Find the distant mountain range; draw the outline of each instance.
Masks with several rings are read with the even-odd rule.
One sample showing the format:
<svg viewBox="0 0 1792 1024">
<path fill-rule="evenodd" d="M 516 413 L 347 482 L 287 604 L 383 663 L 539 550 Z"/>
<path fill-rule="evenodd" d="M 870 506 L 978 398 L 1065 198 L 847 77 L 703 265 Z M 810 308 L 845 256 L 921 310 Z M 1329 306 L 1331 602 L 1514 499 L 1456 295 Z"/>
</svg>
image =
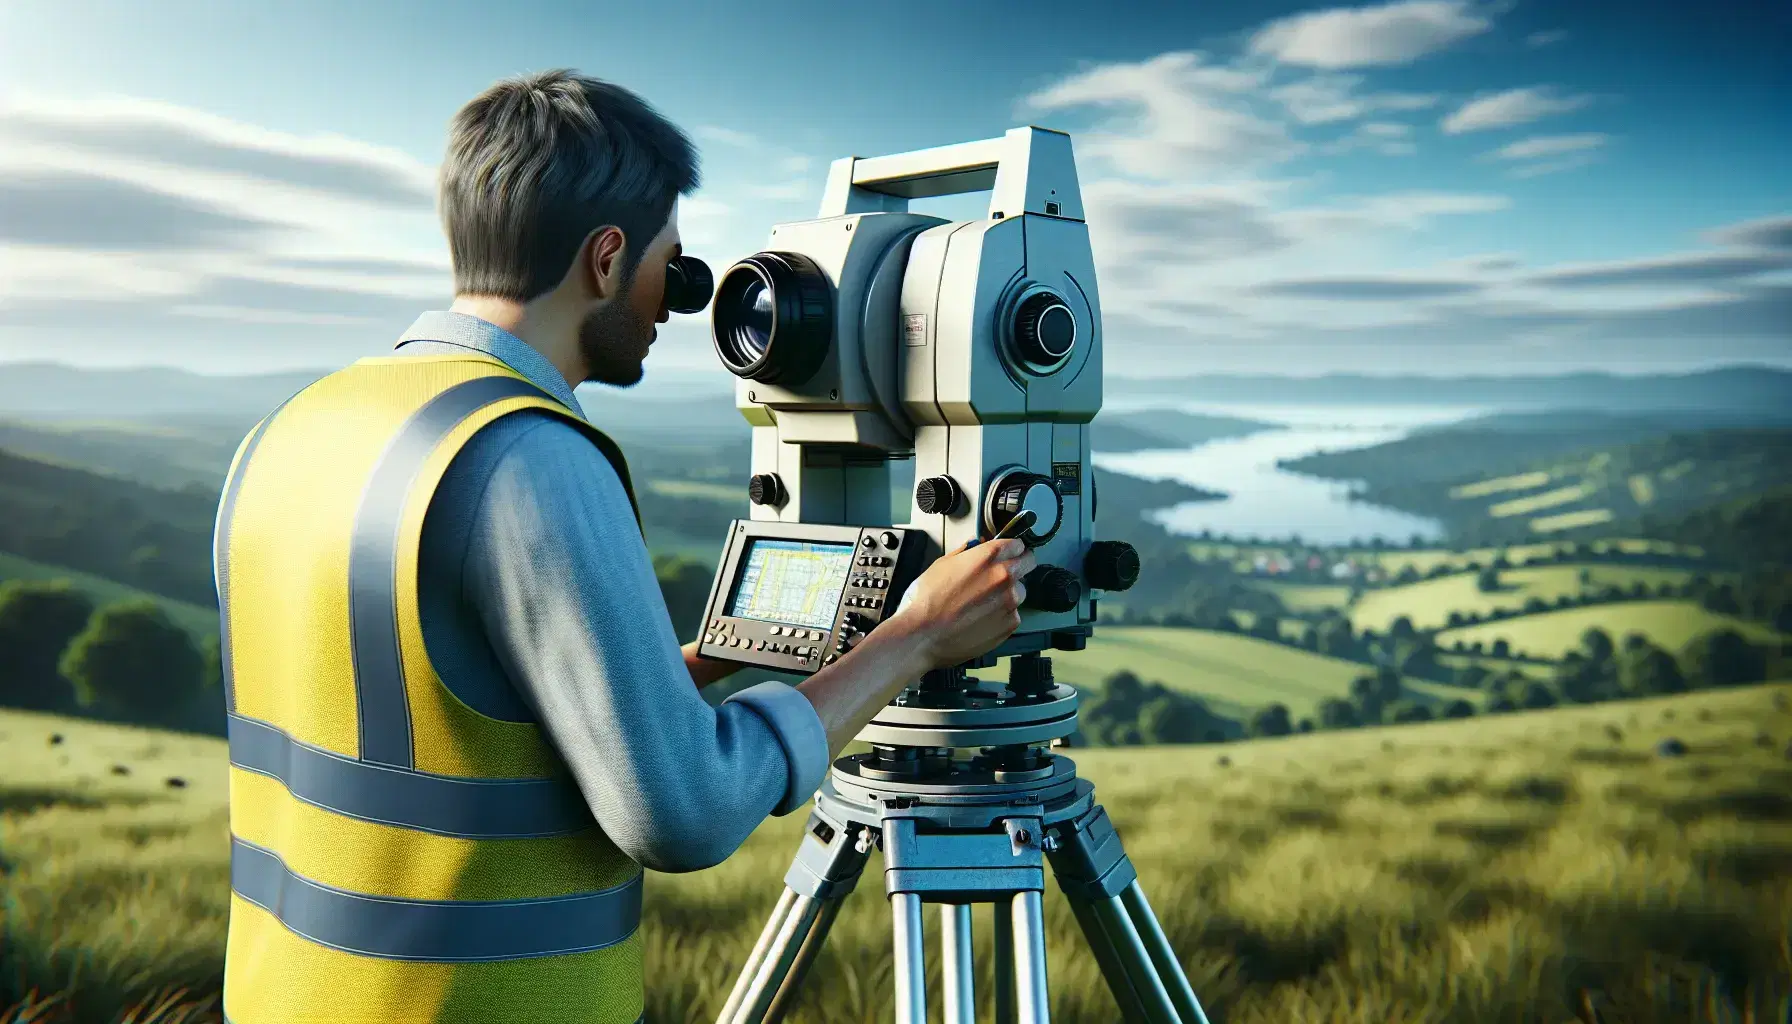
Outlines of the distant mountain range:
<svg viewBox="0 0 1792 1024">
<path fill-rule="evenodd" d="M 1382 376 L 1339 374 L 1300 378 L 1259 375 L 1208 375 L 1196 377 L 1136 379 L 1108 376 L 1105 391 L 1112 396 L 1159 397 L 1240 404 L 1387 405 L 1407 404 L 1483 406 L 1515 410 L 1557 408 L 1612 411 L 1687 410 L 1721 410 L 1792 417 L 1792 370 L 1761 366 L 1736 366 L 1689 373 L 1632 376 L 1600 373 L 1505 377 L 1475 376 L 1453 377 L 1412 375 Z"/>
<path fill-rule="evenodd" d="M 1246 404 L 1377 405 L 1466 405 L 1509 410 L 1567 409 L 1618 412 L 1701 410 L 1732 414 L 1745 419 L 1792 418 L 1792 371 L 1762 366 L 1738 366 L 1694 373 L 1637 376 L 1585 373 L 1556 376 L 1462 377 L 1331 375 L 1310 378 L 1222 375 L 1144 380 L 1108 377 L 1108 395 Z M 210 376 L 170 368 L 86 369 L 51 363 L 0 364 L 0 416 L 17 419 L 142 420 L 176 416 L 248 425 L 328 370 L 294 371 L 248 376 Z M 580 399 L 596 420 L 628 421 L 635 430 L 698 427 L 704 434 L 741 423 L 730 398 L 732 380 L 719 372 L 657 371 L 635 389 L 582 387 Z"/>
</svg>

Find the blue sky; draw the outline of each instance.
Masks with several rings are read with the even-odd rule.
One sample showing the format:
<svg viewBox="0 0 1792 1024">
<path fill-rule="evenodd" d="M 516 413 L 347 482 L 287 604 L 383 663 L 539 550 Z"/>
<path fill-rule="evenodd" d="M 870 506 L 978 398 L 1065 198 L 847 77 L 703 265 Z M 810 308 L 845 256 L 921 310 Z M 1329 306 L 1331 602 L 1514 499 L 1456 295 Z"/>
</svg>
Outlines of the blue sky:
<svg viewBox="0 0 1792 1024">
<path fill-rule="evenodd" d="M 909 3 L 898 20 L 877 4 L 264 3 L 12 1 L 0 7 L 0 361 L 52 359 L 90 365 L 174 365 L 215 372 L 332 366 L 385 347 L 419 310 L 444 304 L 445 254 L 430 206 L 430 179 L 452 111 L 498 76 L 572 66 L 636 89 L 699 141 L 706 185 L 680 212 L 687 248 L 719 267 L 762 246 L 772 224 L 813 215 L 828 162 L 987 137 L 1028 122 L 1073 133 L 1098 265 L 1111 374 L 1368 371 L 1461 374 L 1598 368 L 1637 373 L 1742 361 L 1792 363 L 1792 17 L 1784 3 L 1411 0 L 1355 7 L 1280 3 Z M 715 369 L 703 318 L 680 318 L 663 330 L 649 372 Z M 946 216 L 977 216 L 975 199 L 934 204 Z"/>
</svg>

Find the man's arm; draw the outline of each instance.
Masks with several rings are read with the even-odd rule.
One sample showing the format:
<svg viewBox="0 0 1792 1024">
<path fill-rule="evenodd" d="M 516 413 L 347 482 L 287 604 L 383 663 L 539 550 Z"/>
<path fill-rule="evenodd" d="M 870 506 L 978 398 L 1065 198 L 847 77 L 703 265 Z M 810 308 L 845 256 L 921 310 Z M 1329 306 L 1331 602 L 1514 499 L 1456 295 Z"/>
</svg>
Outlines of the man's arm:
<svg viewBox="0 0 1792 1024">
<path fill-rule="evenodd" d="M 693 871 L 717 863 L 734 851 L 768 813 L 786 814 L 805 803 L 824 778 L 829 762 L 825 728 L 804 695 L 781 683 L 758 683 L 713 708 L 702 700 L 678 643 L 643 541 L 615 472 L 588 439 L 564 422 L 534 416 L 519 429 L 488 428 L 505 446 L 487 461 L 493 468 L 474 507 L 462 580 L 463 598 L 475 609 L 499 662 L 562 754 L 602 828 L 623 851 L 645 866 L 664 871 Z"/>
</svg>

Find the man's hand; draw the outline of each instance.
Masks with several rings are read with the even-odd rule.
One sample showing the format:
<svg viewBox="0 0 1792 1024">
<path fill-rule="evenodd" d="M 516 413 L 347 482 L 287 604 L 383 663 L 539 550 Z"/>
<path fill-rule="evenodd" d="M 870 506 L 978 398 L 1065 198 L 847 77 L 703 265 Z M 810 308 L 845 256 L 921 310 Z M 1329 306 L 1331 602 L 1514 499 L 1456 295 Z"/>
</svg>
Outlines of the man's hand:
<svg viewBox="0 0 1792 1024">
<path fill-rule="evenodd" d="M 956 550 L 938 559 L 914 582 L 896 614 L 872 631 L 850 654 L 796 686 L 815 707 L 827 733 L 831 759 L 839 756 L 842 750 L 889 701 L 928 670 L 959 664 L 993 649 L 1010 636 L 1019 625 L 1018 609 L 1025 596 L 1020 579 L 1037 564 L 1034 556 L 1019 540 L 1004 540 Z"/>
<path fill-rule="evenodd" d="M 963 546 L 935 561 L 912 585 L 893 621 L 907 625 L 926 647 L 932 668 L 951 666 L 979 656 L 1005 641 L 1019 625 L 1019 608 L 1026 598 L 1022 578 L 1036 566 L 1036 556 L 1018 539 L 986 542 L 970 548 Z"/>
</svg>

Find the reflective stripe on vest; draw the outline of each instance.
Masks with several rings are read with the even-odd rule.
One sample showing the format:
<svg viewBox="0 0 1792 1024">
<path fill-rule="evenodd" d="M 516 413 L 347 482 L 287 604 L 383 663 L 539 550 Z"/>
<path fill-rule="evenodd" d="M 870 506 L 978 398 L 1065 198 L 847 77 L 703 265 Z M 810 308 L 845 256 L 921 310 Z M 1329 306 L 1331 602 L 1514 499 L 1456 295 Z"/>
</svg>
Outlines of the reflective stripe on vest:
<svg viewBox="0 0 1792 1024">
<path fill-rule="evenodd" d="M 513 839 L 564 836 L 592 828 L 590 810 L 571 778 L 466 778 L 416 770 L 397 617 L 398 551 L 404 509 L 423 464 L 464 420 L 493 403 L 518 398 L 559 400 L 506 370 L 451 385 L 408 417 L 374 464 L 355 511 L 349 557 L 349 620 L 360 757 L 303 744 L 275 725 L 236 713 L 229 612 L 229 534 L 246 467 L 278 409 L 244 439 L 222 497 L 215 537 L 216 580 L 221 608 L 220 642 L 232 766 L 279 780 L 296 799 L 333 813 L 386 825 L 466 839 Z M 610 888 L 559 896 L 509 900 L 421 900 L 352 892 L 300 876 L 289 869 L 277 852 L 232 836 L 232 888 L 238 895 L 270 912 L 294 933 L 330 948 L 382 959 L 471 963 L 603 950 L 632 936 L 641 920 L 641 874 Z M 577 420 L 615 467 L 633 504 L 632 484 L 613 444 Z"/>
<path fill-rule="evenodd" d="M 291 930 L 313 941 L 342 951 L 387 959 L 468 962 L 519 959 L 591 951 L 621 942 L 634 932 L 639 921 L 642 893 L 640 875 L 612 889 L 560 897 L 497 901 L 426 901 L 367 896 L 326 886 L 293 874 L 274 852 L 233 837 L 231 859 L 233 891 L 269 911 Z"/>
</svg>

